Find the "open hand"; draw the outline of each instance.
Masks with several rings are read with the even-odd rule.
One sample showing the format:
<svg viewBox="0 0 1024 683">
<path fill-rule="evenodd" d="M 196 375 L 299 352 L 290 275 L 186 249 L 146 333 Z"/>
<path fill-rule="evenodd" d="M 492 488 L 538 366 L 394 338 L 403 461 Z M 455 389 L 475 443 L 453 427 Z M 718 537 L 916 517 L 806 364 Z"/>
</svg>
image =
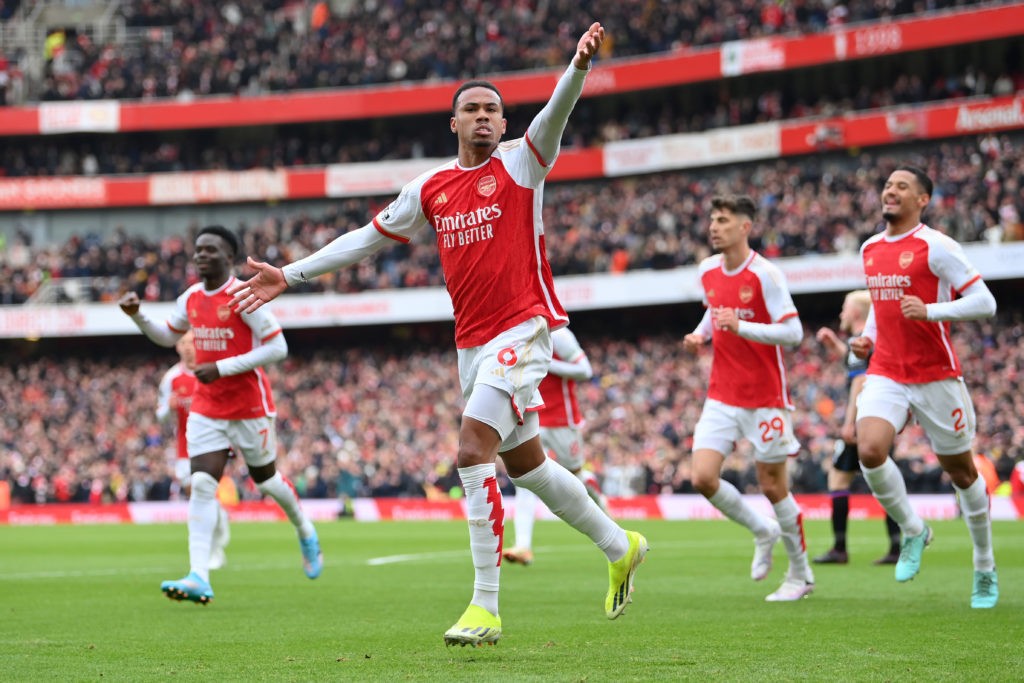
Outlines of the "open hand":
<svg viewBox="0 0 1024 683">
<path fill-rule="evenodd" d="M 574 66 L 578 69 L 583 70 L 588 69 L 592 58 L 599 50 L 604 40 L 605 35 L 605 31 L 599 22 L 594 22 L 581 37 L 577 46 L 577 51 L 573 61 Z"/>
<path fill-rule="evenodd" d="M 287 289 L 288 285 L 281 269 L 264 262 L 258 262 L 248 256 L 247 265 L 256 271 L 255 275 L 247 281 L 240 281 L 228 288 L 227 293 L 234 296 L 228 306 L 239 313 L 251 313 L 275 298 Z"/>
</svg>

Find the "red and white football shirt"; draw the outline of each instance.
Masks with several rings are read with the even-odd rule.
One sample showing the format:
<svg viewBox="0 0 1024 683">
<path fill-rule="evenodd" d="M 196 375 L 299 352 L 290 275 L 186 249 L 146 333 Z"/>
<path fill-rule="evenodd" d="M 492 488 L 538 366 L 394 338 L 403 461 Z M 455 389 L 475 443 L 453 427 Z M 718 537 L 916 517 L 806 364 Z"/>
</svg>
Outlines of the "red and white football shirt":
<svg viewBox="0 0 1024 683">
<path fill-rule="evenodd" d="M 158 414 L 162 415 L 170 412 L 170 400 L 172 396 L 176 397 L 175 416 L 177 432 L 177 457 L 185 459 L 189 457 L 187 452 L 186 425 L 192 399 L 199 382 L 195 375 L 179 362 L 170 368 L 164 375 L 159 386 L 159 403 Z"/>
<path fill-rule="evenodd" d="M 168 320 L 168 325 L 177 332 L 183 333 L 191 328 L 193 331 L 197 365 L 245 354 L 283 331 L 268 307 L 263 307 L 250 314 L 238 314 L 229 306 L 232 296 L 225 292 L 237 279 L 232 277 L 216 291 L 206 291 L 202 282 L 193 285 L 178 297 L 174 311 Z M 236 375 L 224 376 L 208 384 L 198 383 L 191 407 L 191 411 L 209 418 L 233 420 L 273 416 L 276 412 L 269 381 L 262 367 Z"/>
<path fill-rule="evenodd" d="M 861 251 L 868 288 L 871 294 L 877 337 L 867 373 L 881 375 L 904 384 L 924 383 L 962 376 L 961 366 L 950 338 L 950 322 L 911 321 L 905 318 L 901 311 L 900 300 L 905 294 L 920 297 L 925 304 L 951 301 L 954 296 L 981 278 L 980 274 L 967 260 L 962 248 L 956 241 L 921 223 L 908 233 L 895 237 L 887 237 L 884 232 L 873 236 L 863 244 Z"/>
<path fill-rule="evenodd" d="M 548 372 L 538 387 L 545 404 L 537 410 L 541 427 L 550 428 L 565 427 L 582 428 L 584 421 L 577 401 L 577 381 Z M 584 352 L 574 334 L 567 328 L 562 328 L 552 332 L 553 359 L 574 363 L 584 356 Z"/>
<path fill-rule="evenodd" d="M 750 341 L 736 334 L 713 327 L 712 342 L 714 353 L 707 397 L 735 407 L 748 408 L 794 408 L 790 400 L 781 347 Z M 753 250 L 747 260 L 734 272 L 725 271 L 721 253 L 708 257 L 698 267 L 704 291 L 704 304 L 712 310 L 723 307 L 735 309 L 739 320 L 763 324 L 777 323 L 798 315 L 781 271 Z"/>
<path fill-rule="evenodd" d="M 553 327 L 563 326 L 568 318 L 555 294 L 550 267 L 546 257 L 542 220 L 543 182 L 554 160 L 543 160 L 525 137 L 499 144 L 492 156 L 477 168 L 462 168 L 455 159 L 418 177 L 405 186 L 397 198 L 373 219 L 373 225 L 384 235 L 406 244 L 416 232 L 429 225 L 435 230 L 441 265 L 454 310 L 456 347 L 465 348 L 479 347 L 509 328 L 539 314 Z"/>
</svg>

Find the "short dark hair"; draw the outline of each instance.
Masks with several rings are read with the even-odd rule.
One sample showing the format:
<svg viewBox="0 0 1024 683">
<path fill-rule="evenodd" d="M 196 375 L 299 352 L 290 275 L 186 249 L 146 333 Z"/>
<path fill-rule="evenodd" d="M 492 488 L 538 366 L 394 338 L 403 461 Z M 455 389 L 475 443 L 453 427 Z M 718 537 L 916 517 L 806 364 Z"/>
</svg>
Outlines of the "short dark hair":
<svg viewBox="0 0 1024 683">
<path fill-rule="evenodd" d="M 711 199 L 711 206 L 713 210 L 727 210 L 734 214 L 746 216 L 753 221 L 757 213 L 757 206 L 753 199 L 747 195 L 717 195 Z"/>
<path fill-rule="evenodd" d="M 899 171 L 903 171 L 911 173 L 915 178 L 925 193 L 931 197 L 933 193 L 933 182 L 926 172 L 922 169 L 916 166 L 910 165 L 901 165 L 894 169 L 894 172 Z"/>
<path fill-rule="evenodd" d="M 480 87 L 486 88 L 493 91 L 498 97 L 503 110 L 504 104 L 503 99 L 501 94 L 497 87 L 491 82 L 486 80 L 475 79 L 463 83 L 454 93 L 452 101 L 452 113 L 454 114 L 457 108 L 457 100 L 462 93 L 471 88 Z"/>
<path fill-rule="evenodd" d="M 199 230 L 195 238 L 197 238 L 205 234 L 211 234 L 222 238 L 230 247 L 232 251 L 232 257 L 237 258 L 239 254 L 240 247 L 238 239 L 234 232 L 220 225 L 210 225 Z"/>
</svg>

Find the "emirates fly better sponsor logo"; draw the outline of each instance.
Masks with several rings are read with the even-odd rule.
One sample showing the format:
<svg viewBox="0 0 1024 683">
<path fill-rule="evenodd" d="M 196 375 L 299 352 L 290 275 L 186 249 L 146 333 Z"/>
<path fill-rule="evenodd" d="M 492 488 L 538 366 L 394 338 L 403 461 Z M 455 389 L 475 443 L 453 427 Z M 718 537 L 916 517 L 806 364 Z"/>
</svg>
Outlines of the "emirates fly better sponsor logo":
<svg viewBox="0 0 1024 683">
<path fill-rule="evenodd" d="M 221 327 L 212 327 L 201 326 L 193 328 L 194 342 L 197 350 L 210 351 L 223 351 L 227 350 L 227 343 L 235 337 L 234 332 L 231 328 Z"/>
<path fill-rule="evenodd" d="M 901 299 L 904 293 L 904 289 L 910 288 L 912 281 L 910 275 L 867 275 L 867 283 L 873 301 L 897 301 Z"/>
<path fill-rule="evenodd" d="M 440 214 L 434 214 L 432 222 L 438 235 L 441 248 L 456 248 L 486 240 L 493 239 L 493 222 L 503 215 L 503 211 L 498 202 L 466 212 L 448 216 Z"/>
</svg>

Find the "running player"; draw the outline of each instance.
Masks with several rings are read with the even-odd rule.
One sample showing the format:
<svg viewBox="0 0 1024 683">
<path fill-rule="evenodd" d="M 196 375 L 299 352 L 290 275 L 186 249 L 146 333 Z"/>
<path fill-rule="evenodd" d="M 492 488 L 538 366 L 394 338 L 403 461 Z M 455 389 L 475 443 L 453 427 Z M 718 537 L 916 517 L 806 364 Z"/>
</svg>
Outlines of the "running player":
<svg viewBox="0 0 1024 683">
<path fill-rule="evenodd" d="M 793 433 L 790 402 L 781 346 L 797 346 L 804 332 L 781 271 L 749 247 L 749 237 L 757 207 L 749 196 L 716 196 L 711 202 L 710 241 L 717 254 L 707 258 L 698 266 L 707 310 L 695 331 L 684 338 L 684 349 L 694 353 L 710 339 L 714 351 L 707 397 L 693 436 L 693 484 L 723 515 L 747 528 L 754 535 L 755 552 L 750 575 L 756 582 L 766 578 L 772 566 L 772 549 L 781 536 L 789 559 L 789 568 L 781 586 L 765 598 L 769 602 L 799 600 L 814 591 L 814 576 L 808 564 L 801 511 L 788 489 L 787 458 L 796 455 L 800 447 Z M 776 519 L 764 516 L 752 508 L 733 485 L 720 477 L 724 459 L 742 437 L 753 445 L 758 482 L 763 493 L 773 505 Z"/>
<path fill-rule="evenodd" d="M 972 608 L 992 608 L 998 602 L 998 584 L 992 544 L 988 492 L 973 462 L 972 445 L 976 430 L 975 413 L 950 336 L 950 321 L 978 319 L 994 316 L 997 302 L 957 242 L 920 222 L 930 200 L 934 183 L 922 169 L 903 165 L 891 173 L 881 193 L 884 230 L 867 240 L 860 251 L 873 304 L 863 335 L 850 341 L 851 350 L 860 358 L 870 357 L 866 380 L 857 402 L 857 442 L 862 471 L 875 497 L 900 526 L 903 538 L 894 577 L 901 582 L 912 580 L 919 571 L 924 548 L 932 541 L 932 530 L 911 506 L 901 472 L 888 456 L 897 435 L 912 414 L 925 431 L 944 471 L 949 474 L 972 540 L 974 573 L 971 601 Z"/>
<path fill-rule="evenodd" d="M 138 294 L 129 291 L 118 303 L 148 338 L 160 346 L 172 346 L 188 331 L 192 329 L 197 363 L 194 373 L 200 383 L 194 395 L 187 422 L 186 435 L 191 467 L 192 490 L 189 500 L 189 574 L 178 580 L 164 581 L 160 588 L 169 598 L 206 604 L 214 598 L 209 579 L 209 563 L 217 517 L 217 487 L 232 449 L 243 457 L 258 488 L 278 503 L 297 530 L 305 574 L 312 579 L 321 574 L 322 560 L 316 529 L 304 513 L 293 486 L 276 469 L 275 407 L 269 381 L 262 366 L 284 359 L 288 350 L 279 323 L 269 310 L 240 314 L 231 310 L 228 288 L 236 282 L 232 267 L 240 249 L 236 235 L 222 226 L 208 226 L 198 231 L 193 260 L 201 280 L 178 297 L 173 314 L 166 321 L 154 322 L 141 312 Z"/>
</svg>

